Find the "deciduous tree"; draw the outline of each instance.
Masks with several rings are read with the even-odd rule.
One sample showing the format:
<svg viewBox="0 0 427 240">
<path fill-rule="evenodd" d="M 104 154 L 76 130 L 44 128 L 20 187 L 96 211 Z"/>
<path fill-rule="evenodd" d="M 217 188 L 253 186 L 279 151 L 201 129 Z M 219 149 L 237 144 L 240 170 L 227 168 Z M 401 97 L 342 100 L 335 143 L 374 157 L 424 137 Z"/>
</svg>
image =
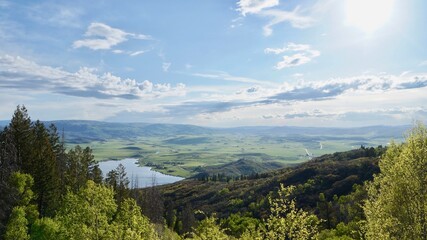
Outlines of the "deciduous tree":
<svg viewBox="0 0 427 240">
<path fill-rule="evenodd" d="M 368 197 L 364 209 L 367 218 L 366 231 L 367 239 L 427 239 L 427 129 L 419 123 L 408 135 L 405 143 L 401 144 L 392 143 L 385 155 L 379 162 L 381 172 L 375 176 L 372 184 L 368 184 Z"/>
</svg>

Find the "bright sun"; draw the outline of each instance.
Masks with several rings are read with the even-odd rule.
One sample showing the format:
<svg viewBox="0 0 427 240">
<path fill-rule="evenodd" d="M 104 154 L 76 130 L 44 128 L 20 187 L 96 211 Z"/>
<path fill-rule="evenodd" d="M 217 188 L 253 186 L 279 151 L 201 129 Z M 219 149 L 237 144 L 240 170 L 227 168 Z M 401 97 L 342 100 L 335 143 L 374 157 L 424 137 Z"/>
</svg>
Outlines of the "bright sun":
<svg viewBox="0 0 427 240">
<path fill-rule="evenodd" d="M 363 31 L 367 33 L 371 33 L 378 29 L 386 23 L 391 16 L 394 5 L 394 0 L 346 0 L 346 24 L 352 26 L 356 27 Z"/>
</svg>

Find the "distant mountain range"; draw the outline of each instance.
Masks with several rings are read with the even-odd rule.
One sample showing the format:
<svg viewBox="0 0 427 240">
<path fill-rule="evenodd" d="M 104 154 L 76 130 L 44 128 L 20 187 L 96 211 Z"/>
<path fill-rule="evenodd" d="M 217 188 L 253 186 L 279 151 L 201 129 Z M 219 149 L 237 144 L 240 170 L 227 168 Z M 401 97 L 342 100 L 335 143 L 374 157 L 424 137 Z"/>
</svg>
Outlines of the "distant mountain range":
<svg viewBox="0 0 427 240">
<path fill-rule="evenodd" d="M 377 138 L 401 138 L 406 131 L 412 127 L 410 125 L 394 126 L 376 126 L 349 128 L 302 127 L 284 126 L 275 126 L 271 127 L 263 126 L 245 127 L 223 128 L 218 128 L 202 127 L 193 125 L 177 124 L 162 124 L 140 123 L 116 123 L 96 121 L 76 120 L 59 120 L 57 121 L 46 121 L 45 125 L 55 124 L 60 132 L 64 130 L 67 142 L 83 143 L 93 141 L 104 141 L 110 139 L 130 139 L 143 136 L 156 136 L 173 137 L 181 135 L 193 135 L 195 136 L 215 134 L 252 135 L 275 137 L 307 136 L 311 138 L 318 136 L 333 138 L 338 135 L 340 139 L 346 136 L 352 137 L 359 136 L 370 139 Z M 0 128 L 8 125 L 9 121 L 0 121 Z"/>
</svg>

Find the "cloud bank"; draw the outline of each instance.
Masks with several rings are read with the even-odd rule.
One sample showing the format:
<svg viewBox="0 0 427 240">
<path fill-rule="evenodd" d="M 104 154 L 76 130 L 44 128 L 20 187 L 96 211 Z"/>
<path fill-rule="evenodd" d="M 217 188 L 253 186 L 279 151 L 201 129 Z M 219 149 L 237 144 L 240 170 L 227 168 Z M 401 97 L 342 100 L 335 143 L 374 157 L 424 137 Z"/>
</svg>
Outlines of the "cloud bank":
<svg viewBox="0 0 427 240">
<path fill-rule="evenodd" d="M 241 118 L 257 116 L 262 119 L 279 119 L 283 120 L 298 119 L 332 119 L 351 120 L 350 116 L 373 115 L 379 113 L 389 116 L 396 116 L 400 113 L 405 114 L 403 110 L 407 113 L 422 114 L 422 110 L 408 107 L 415 97 L 419 99 L 419 95 L 413 94 L 409 99 L 396 99 L 395 97 L 400 95 L 407 95 L 407 91 L 415 90 L 417 94 L 424 91 L 427 86 L 427 74 L 408 76 L 384 75 L 368 75 L 346 78 L 337 78 L 326 81 L 308 82 L 300 82 L 293 84 L 285 83 L 277 88 L 267 88 L 256 86 L 247 88 L 230 95 L 221 95 L 215 94 L 207 97 L 203 100 L 197 101 L 193 100 L 175 104 L 161 106 L 164 110 L 157 116 L 166 117 L 192 118 L 197 117 L 210 120 L 214 117 L 227 116 L 235 112 L 234 116 L 240 116 Z M 396 101 L 400 101 L 402 106 L 398 108 L 389 107 L 396 105 Z M 367 99 L 371 99 L 376 103 L 366 103 Z M 288 112 L 272 114 L 272 112 L 279 112 L 284 110 Z M 324 109 L 312 108 L 323 105 Z"/>
<path fill-rule="evenodd" d="M 0 56 L 0 86 L 4 88 L 53 92 L 67 95 L 83 97 L 90 97 L 103 99 L 114 98 L 130 99 L 149 98 L 156 98 L 172 96 L 184 96 L 186 93 L 186 88 L 184 84 L 180 83 L 175 86 L 171 86 L 171 84 L 156 84 L 148 80 L 140 81 L 128 78 L 122 78 L 109 73 L 98 74 L 96 69 L 93 69 L 84 67 L 73 73 L 61 69 L 48 66 L 44 66 L 20 57 L 6 56 Z"/>
</svg>

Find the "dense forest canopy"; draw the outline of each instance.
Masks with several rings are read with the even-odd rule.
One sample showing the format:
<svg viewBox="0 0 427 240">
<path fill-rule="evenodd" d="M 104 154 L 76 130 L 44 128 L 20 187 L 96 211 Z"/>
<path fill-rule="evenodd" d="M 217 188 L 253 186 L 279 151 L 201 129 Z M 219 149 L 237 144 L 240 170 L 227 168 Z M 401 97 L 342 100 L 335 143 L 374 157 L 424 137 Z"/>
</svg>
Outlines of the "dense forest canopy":
<svg viewBox="0 0 427 240">
<path fill-rule="evenodd" d="M 427 239 L 427 129 L 419 123 L 408 134 L 405 142 L 401 144 L 392 143 L 389 147 L 366 147 L 346 152 L 322 156 L 296 167 L 232 178 L 223 177 L 219 175 L 187 180 L 166 186 L 141 189 L 130 189 L 126 169 L 122 166 L 107 173 L 104 179 L 90 148 L 77 146 L 67 150 L 63 136 L 54 125 L 46 126 L 40 121 L 32 121 L 25 106 L 17 106 L 9 125 L 0 132 L 0 235 L 2 239 Z"/>
</svg>

